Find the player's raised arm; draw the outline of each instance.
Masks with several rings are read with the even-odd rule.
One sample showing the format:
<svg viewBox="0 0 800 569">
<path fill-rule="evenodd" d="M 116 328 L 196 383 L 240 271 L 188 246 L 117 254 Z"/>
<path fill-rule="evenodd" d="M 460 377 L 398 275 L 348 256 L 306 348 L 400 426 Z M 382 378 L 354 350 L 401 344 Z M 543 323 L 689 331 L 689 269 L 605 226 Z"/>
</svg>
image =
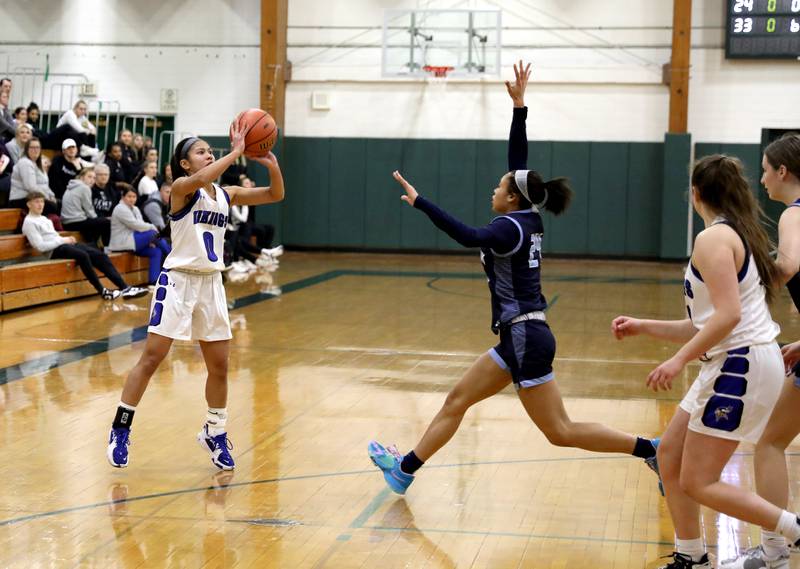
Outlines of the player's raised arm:
<svg viewBox="0 0 800 569">
<path fill-rule="evenodd" d="M 508 170 L 511 171 L 527 169 L 528 149 L 528 144 L 526 128 L 527 108 L 524 101 L 524 97 L 531 71 L 530 70 L 531 64 L 524 65 L 521 59 L 518 65 L 514 64 L 515 79 L 513 83 L 506 81 L 505 85 L 514 105 L 512 121 L 509 135 L 508 152 Z"/>
<path fill-rule="evenodd" d="M 258 205 L 278 202 L 283 200 L 285 194 L 282 173 L 276 156 L 270 151 L 266 157 L 250 158 L 250 159 L 264 166 L 269 170 L 271 185 L 267 187 L 246 188 L 235 186 L 227 188 L 233 204 L 238 205 Z"/>
<path fill-rule="evenodd" d="M 243 153 L 245 145 L 245 131 L 242 125 L 238 123 L 234 123 L 231 128 L 231 152 L 216 161 L 208 144 L 197 138 L 191 137 L 179 143 L 171 162 L 174 179 L 172 190 L 172 200 L 180 204 L 180 199 L 190 195 L 198 189 L 217 180 Z M 186 171 L 191 168 L 191 164 L 204 163 L 206 164 L 190 175 Z"/>
</svg>

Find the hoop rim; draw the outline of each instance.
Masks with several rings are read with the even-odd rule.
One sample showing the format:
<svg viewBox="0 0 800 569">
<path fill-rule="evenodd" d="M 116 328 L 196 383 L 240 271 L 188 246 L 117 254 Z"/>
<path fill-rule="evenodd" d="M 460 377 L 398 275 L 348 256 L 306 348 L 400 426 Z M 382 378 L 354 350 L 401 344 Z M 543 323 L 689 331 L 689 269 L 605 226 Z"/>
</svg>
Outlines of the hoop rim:
<svg viewBox="0 0 800 569">
<path fill-rule="evenodd" d="M 429 73 L 438 78 L 446 78 L 449 73 L 454 70 L 454 66 L 441 66 L 425 65 L 423 68 L 424 71 Z"/>
</svg>

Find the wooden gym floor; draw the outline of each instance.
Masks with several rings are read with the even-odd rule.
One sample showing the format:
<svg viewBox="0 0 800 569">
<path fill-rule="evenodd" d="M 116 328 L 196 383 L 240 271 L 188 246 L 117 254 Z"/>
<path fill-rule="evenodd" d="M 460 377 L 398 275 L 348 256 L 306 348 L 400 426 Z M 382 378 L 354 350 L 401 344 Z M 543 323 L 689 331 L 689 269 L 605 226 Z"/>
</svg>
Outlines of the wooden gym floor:
<svg viewBox="0 0 800 569">
<path fill-rule="evenodd" d="M 511 389 L 471 409 L 454 440 L 424 467 L 405 499 L 390 493 L 365 454 L 370 438 L 396 443 L 403 452 L 415 443 L 466 366 L 496 341 L 489 329 L 488 293 L 476 257 L 285 254 L 274 283 L 250 281 L 228 286 L 234 334 L 230 364 L 229 428 L 238 468 L 232 473 L 218 473 L 194 439 L 204 420 L 204 368 L 197 346 L 179 342 L 157 373 L 136 414 L 128 469 L 112 469 L 104 458 L 108 431 L 126 373 L 138 358 L 148 316 L 149 298 L 106 304 L 94 297 L 15 313 L 0 317 L 0 438 L 4 455 L 0 468 L 0 567 L 183 567 L 290 568 L 421 567 L 642 568 L 672 550 L 672 528 L 654 476 L 638 459 L 552 447 L 531 424 Z M 655 395 L 644 388 L 644 377 L 675 348 L 642 338 L 618 343 L 609 334 L 610 319 L 621 313 L 664 318 L 682 318 L 681 265 L 544 260 L 544 286 L 551 305 L 548 318 L 558 340 L 557 379 L 573 418 L 603 422 L 633 433 L 655 435 L 663 430 L 698 367 L 692 364 L 672 393 Z M 758 540 L 758 530 L 705 511 L 705 533 L 714 553 L 726 557 Z M 751 448 L 742 447 L 724 476 L 745 486 L 753 486 Z M 783 296 L 772 311 L 783 328 L 782 341 L 800 337 L 800 320 Z M 791 455 L 792 496 L 798 496 L 800 462 Z M 272 286 L 281 286 L 283 295 L 262 294 Z"/>
</svg>

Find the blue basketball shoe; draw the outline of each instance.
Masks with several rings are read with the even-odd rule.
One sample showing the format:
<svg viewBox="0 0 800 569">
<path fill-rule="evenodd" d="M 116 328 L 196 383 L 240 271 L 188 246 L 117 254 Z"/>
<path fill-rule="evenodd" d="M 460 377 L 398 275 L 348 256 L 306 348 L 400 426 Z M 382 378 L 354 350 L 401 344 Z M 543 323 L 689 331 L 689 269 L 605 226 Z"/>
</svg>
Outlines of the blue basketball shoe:
<svg viewBox="0 0 800 569">
<path fill-rule="evenodd" d="M 209 435 L 207 423 L 198 434 L 197 439 L 200 445 L 209 452 L 213 464 L 222 470 L 233 470 L 235 465 L 234 460 L 229 451 L 233 448 L 232 444 L 227 438 L 227 432 L 214 436 Z"/>
<path fill-rule="evenodd" d="M 124 428 L 115 429 L 111 428 L 107 452 L 107 457 L 110 464 L 115 467 L 120 468 L 124 468 L 128 466 L 128 446 L 130 443 L 130 429 Z"/>
<path fill-rule="evenodd" d="M 400 467 L 402 457 L 395 446 L 385 447 L 376 441 L 371 441 L 368 446 L 368 454 L 373 463 L 383 472 L 384 478 L 387 484 L 392 491 L 398 494 L 403 495 L 414 480 L 414 475 L 403 472 Z"/>
<path fill-rule="evenodd" d="M 659 490 L 662 496 L 665 495 L 658 465 L 657 454 L 652 457 L 644 459 L 645 464 L 652 470 L 655 472 L 658 477 L 658 484 Z M 657 450 L 660 443 L 660 438 L 655 438 L 650 441 L 654 448 Z"/>
</svg>

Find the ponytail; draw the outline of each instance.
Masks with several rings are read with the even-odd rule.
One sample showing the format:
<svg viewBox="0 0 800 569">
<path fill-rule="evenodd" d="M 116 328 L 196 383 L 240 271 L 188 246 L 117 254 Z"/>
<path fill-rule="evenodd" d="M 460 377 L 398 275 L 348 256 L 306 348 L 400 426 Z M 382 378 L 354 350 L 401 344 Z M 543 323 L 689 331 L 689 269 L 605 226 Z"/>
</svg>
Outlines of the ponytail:
<svg viewBox="0 0 800 569">
<path fill-rule="evenodd" d="M 509 180 L 508 187 L 511 192 L 519 197 L 519 202 L 521 209 L 527 209 L 535 206 L 546 210 L 555 215 L 563 213 L 570 204 L 574 193 L 565 177 L 560 177 L 547 181 L 543 181 L 539 173 L 533 170 L 518 170 L 508 173 Z"/>
</svg>

